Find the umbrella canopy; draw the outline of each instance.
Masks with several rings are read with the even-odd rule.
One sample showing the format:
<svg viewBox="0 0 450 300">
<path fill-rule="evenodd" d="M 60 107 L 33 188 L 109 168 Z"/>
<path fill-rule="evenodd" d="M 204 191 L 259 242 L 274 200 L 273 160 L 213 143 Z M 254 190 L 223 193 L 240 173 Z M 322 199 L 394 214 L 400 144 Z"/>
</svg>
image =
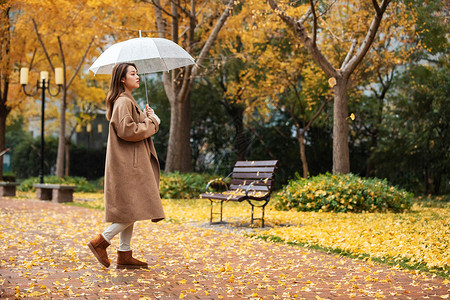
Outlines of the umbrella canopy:
<svg viewBox="0 0 450 300">
<path fill-rule="evenodd" d="M 95 74 L 112 74 L 112 70 L 115 64 L 126 62 L 130 62 L 136 65 L 139 74 L 144 74 L 170 70 L 188 65 L 195 64 L 193 57 L 181 47 L 175 43 L 167 39 L 159 38 L 144 38 L 140 37 L 117 43 L 113 45 L 103 52 L 96 60 L 89 69 Z"/>
</svg>

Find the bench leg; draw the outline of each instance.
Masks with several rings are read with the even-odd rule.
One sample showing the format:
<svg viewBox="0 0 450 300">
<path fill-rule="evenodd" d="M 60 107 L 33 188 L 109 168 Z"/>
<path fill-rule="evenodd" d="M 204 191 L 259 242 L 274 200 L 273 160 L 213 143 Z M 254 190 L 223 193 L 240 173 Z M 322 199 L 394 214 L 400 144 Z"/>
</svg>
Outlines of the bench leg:
<svg viewBox="0 0 450 300">
<path fill-rule="evenodd" d="M 220 201 L 220 213 L 214 213 L 213 206 L 214 208 L 214 201 L 210 199 L 209 199 L 211 203 L 210 214 L 210 224 L 213 224 L 213 215 L 216 214 L 220 214 L 220 223 L 224 222 L 223 221 L 223 200 Z"/>
<path fill-rule="evenodd" d="M 261 219 L 263 229 L 264 227 L 264 220 L 265 208 L 265 204 L 262 208 L 262 218 Z"/>
<path fill-rule="evenodd" d="M 210 224 L 212 224 L 213 216 L 213 204 L 214 204 L 212 200 L 210 200 L 210 206 L 211 204 L 210 213 Z"/>
<path fill-rule="evenodd" d="M 254 216 L 254 205 L 250 203 L 251 205 L 251 223 L 253 226 Z"/>
<path fill-rule="evenodd" d="M 52 202 L 58 203 L 67 202 L 73 202 L 73 190 L 69 189 L 53 189 L 52 196 Z"/>
<path fill-rule="evenodd" d="M 13 198 L 16 194 L 16 186 L 0 186 L 0 197 L 7 196 L 13 196 Z"/>
<path fill-rule="evenodd" d="M 265 210 L 265 206 L 268 204 L 269 200 L 266 201 L 263 205 L 259 206 L 255 205 L 251 202 L 251 200 L 247 200 L 252 207 L 251 212 L 251 223 L 253 226 L 254 220 L 261 220 L 261 227 L 263 228 L 265 224 L 264 222 Z M 261 218 L 255 218 L 254 215 L 254 208 L 255 206 L 257 207 L 261 207 L 262 211 Z"/>
<path fill-rule="evenodd" d="M 41 200 L 52 200 L 52 190 L 50 189 L 36 188 L 36 197 Z"/>
</svg>

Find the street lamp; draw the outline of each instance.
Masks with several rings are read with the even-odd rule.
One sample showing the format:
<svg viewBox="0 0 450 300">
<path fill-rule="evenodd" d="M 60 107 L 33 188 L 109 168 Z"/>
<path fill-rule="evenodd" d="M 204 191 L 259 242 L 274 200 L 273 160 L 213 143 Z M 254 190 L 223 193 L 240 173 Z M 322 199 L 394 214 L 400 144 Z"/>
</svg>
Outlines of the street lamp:
<svg viewBox="0 0 450 300">
<path fill-rule="evenodd" d="M 36 95 L 41 88 L 42 92 L 42 97 L 41 120 L 41 155 L 40 168 L 39 173 L 40 183 L 44 183 L 43 175 L 44 171 L 44 150 L 45 146 L 44 135 L 45 111 L 45 90 L 47 90 L 50 96 L 54 97 L 58 95 L 63 84 L 63 68 L 55 68 L 55 82 L 58 87 L 58 90 L 54 95 L 50 90 L 49 73 L 46 71 L 40 71 L 40 80 L 37 80 L 36 87 L 35 91 L 30 93 L 26 91 L 26 86 L 28 83 L 28 68 L 21 68 L 20 75 L 20 83 L 25 94 L 26 95 L 32 97 Z"/>
</svg>

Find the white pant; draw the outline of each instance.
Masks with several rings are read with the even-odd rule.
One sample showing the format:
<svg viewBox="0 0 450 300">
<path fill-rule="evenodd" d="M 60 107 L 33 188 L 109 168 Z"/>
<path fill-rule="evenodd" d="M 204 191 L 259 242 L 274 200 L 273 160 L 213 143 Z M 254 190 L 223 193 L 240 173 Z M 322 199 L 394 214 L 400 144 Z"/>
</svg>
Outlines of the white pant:
<svg viewBox="0 0 450 300">
<path fill-rule="evenodd" d="M 130 244 L 134 225 L 134 221 L 129 223 L 112 223 L 102 234 L 105 239 L 110 243 L 112 238 L 119 233 L 119 251 L 127 251 L 131 250 Z"/>
</svg>

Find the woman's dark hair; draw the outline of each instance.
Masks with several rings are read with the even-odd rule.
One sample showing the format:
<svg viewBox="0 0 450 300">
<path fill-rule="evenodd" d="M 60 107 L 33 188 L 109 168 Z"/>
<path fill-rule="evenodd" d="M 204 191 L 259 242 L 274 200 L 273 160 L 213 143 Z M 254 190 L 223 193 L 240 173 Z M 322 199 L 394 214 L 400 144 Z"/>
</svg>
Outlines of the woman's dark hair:
<svg viewBox="0 0 450 300">
<path fill-rule="evenodd" d="M 124 83 L 120 80 L 126 77 L 127 70 L 130 65 L 137 69 L 134 63 L 121 63 L 116 65 L 115 65 L 112 71 L 112 75 L 110 83 L 110 88 L 108 94 L 106 98 L 106 117 L 108 121 L 111 119 L 113 107 L 115 101 L 119 96 L 119 95 L 125 91 Z"/>
</svg>

